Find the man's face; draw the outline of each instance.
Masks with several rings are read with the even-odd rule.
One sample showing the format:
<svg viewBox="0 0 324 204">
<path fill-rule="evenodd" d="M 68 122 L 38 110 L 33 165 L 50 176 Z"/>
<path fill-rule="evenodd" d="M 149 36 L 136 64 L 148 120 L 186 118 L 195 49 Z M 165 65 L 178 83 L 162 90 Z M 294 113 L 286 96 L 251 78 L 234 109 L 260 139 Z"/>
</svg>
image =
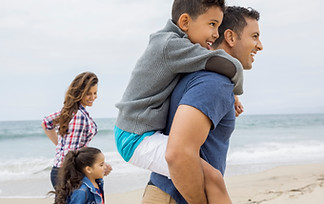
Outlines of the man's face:
<svg viewBox="0 0 324 204">
<path fill-rule="evenodd" d="M 238 59 L 242 64 L 244 69 L 248 70 L 252 68 L 252 64 L 254 61 L 254 57 L 257 53 L 257 52 L 262 50 L 263 48 L 262 44 L 259 38 L 260 34 L 258 21 L 254 19 L 248 18 L 246 18 L 247 25 L 243 30 L 240 37 L 236 36 L 236 40 L 235 44 L 232 48 L 232 56 Z"/>
</svg>

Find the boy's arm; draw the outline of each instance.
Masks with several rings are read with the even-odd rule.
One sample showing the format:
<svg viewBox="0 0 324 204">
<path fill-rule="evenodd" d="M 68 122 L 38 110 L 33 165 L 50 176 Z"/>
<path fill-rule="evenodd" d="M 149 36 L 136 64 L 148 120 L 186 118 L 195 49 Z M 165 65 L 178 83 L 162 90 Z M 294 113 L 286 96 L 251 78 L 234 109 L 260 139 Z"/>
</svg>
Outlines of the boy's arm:
<svg viewBox="0 0 324 204">
<path fill-rule="evenodd" d="M 204 48 L 197 44 L 193 44 L 187 39 L 179 39 L 178 36 L 170 39 L 165 43 L 163 51 L 167 63 L 167 67 L 174 73 L 188 73 L 195 72 L 201 70 L 206 70 L 218 73 L 226 76 L 230 78 L 234 84 L 234 88 L 233 90 L 234 94 L 239 95 L 243 94 L 243 68 L 240 61 L 230 55 L 222 49 L 218 49 L 213 51 Z"/>
<path fill-rule="evenodd" d="M 218 56 L 214 56 L 209 58 L 206 64 L 206 70 L 218 73 L 226 76 L 230 78 L 233 78 L 236 73 L 236 68 L 234 64 L 230 61 L 222 57 Z"/>
<path fill-rule="evenodd" d="M 229 77 L 234 84 L 234 88 L 233 90 L 234 94 L 239 95 L 243 94 L 243 68 L 240 62 L 236 59 L 232 57 L 231 56 L 231 60 L 228 59 L 221 56 L 213 56 L 208 59 L 206 65 L 205 69 L 209 71 L 215 72 L 226 76 Z"/>
</svg>

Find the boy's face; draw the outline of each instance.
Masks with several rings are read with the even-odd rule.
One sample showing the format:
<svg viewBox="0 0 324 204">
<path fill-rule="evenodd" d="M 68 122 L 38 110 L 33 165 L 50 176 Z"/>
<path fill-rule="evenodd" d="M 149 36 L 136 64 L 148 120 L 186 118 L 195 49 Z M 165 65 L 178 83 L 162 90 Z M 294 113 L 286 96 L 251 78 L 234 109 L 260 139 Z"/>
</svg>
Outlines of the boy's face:
<svg viewBox="0 0 324 204">
<path fill-rule="evenodd" d="M 194 20 L 190 18 L 189 22 L 188 23 L 188 30 L 184 32 L 186 32 L 191 42 L 195 44 L 198 43 L 203 47 L 210 49 L 215 40 L 219 37 L 218 28 L 220 25 L 223 19 L 223 13 L 219 7 L 214 6 L 214 7 L 209 8 L 206 12 L 200 15 L 195 19 Z"/>
<path fill-rule="evenodd" d="M 260 34 L 258 21 L 254 19 L 248 18 L 246 18 L 247 25 L 244 28 L 241 34 L 240 39 L 236 34 L 236 40 L 235 44 L 232 48 L 232 52 L 231 55 L 239 60 L 242 64 L 244 69 L 250 69 L 252 68 L 252 64 L 254 61 L 254 57 L 257 53 L 257 52 L 262 50 L 263 48 L 262 44 L 259 38 Z"/>
</svg>

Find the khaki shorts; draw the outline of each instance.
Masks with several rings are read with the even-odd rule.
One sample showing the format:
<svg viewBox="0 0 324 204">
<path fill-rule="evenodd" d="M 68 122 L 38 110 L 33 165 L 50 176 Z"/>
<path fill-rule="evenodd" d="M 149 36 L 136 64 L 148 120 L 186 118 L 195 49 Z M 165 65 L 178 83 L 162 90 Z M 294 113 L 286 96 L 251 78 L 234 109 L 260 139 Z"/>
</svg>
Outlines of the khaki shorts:
<svg viewBox="0 0 324 204">
<path fill-rule="evenodd" d="M 142 204 L 176 204 L 176 201 L 168 194 L 163 191 L 157 187 L 153 185 L 147 185 L 143 195 Z"/>
</svg>

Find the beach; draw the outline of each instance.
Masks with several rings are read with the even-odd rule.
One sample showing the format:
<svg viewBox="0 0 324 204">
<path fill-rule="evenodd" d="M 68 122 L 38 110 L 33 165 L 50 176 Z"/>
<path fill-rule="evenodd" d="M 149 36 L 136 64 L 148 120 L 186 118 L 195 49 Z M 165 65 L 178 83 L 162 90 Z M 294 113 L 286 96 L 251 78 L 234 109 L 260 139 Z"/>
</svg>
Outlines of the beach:
<svg viewBox="0 0 324 204">
<path fill-rule="evenodd" d="M 323 203 L 324 197 L 324 163 L 315 164 L 293 165 L 276 167 L 259 173 L 235 176 L 230 176 L 225 178 L 226 184 L 230 195 L 234 204 L 304 204 L 308 203 L 317 204 Z M 119 193 L 107 194 L 105 197 L 107 204 L 140 204 L 145 185 L 141 189 Z M 31 198 L 25 197 L 27 198 L 0 198 L 0 203 L 5 204 L 16 204 L 20 203 L 31 204 L 52 204 L 53 198 L 47 198 L 43 197 Z"/>
<path fill-rule="evenodd" d="M 227 157 L 227 165 L 225 173 L 225 178 L 233 203 L 243 204 L 248 203 L 315 203 L 323 203 L 324 197 L 323 183 L 324 177 L 324 114 L 299 114 L 295 115 L 260 115 L 240 116 L 236 122 L 236 127 L 231 137 L 230 146 Z M 39 121 L 0 121 L 0 204 L 23 203 L 52 203 L 53 197 L 46 197 L 48 192 L 53 190 L 49 179 L 55 152 L 55 147 L 43 132 Z M 113 131 L 115 118 L 95 119 L 98 126 L 98 133 L 90 144 L 102 150 L 108 163 L 114 168 L 104 181 L 106 203 L 118 204 L 129 203 L 140 203 L 145 186 L 149 180 L 150 172 L 133 166 L 122 159 L 116 148 Z"/>
<path fill-rule="evenodd" d="M 267 204 L 319 204 L 323 203 L 324 197 L 324 163 L 319 164 L 295 165 L 277 167 L 260 173 L 247 175 L 236 176 L 232 176 L 226 179 L 226 183 L 231 197 L 234 203 L 243 204 L 253 204 L 251 203 L 260 204 L 258 203 Z"/>
</svg>

